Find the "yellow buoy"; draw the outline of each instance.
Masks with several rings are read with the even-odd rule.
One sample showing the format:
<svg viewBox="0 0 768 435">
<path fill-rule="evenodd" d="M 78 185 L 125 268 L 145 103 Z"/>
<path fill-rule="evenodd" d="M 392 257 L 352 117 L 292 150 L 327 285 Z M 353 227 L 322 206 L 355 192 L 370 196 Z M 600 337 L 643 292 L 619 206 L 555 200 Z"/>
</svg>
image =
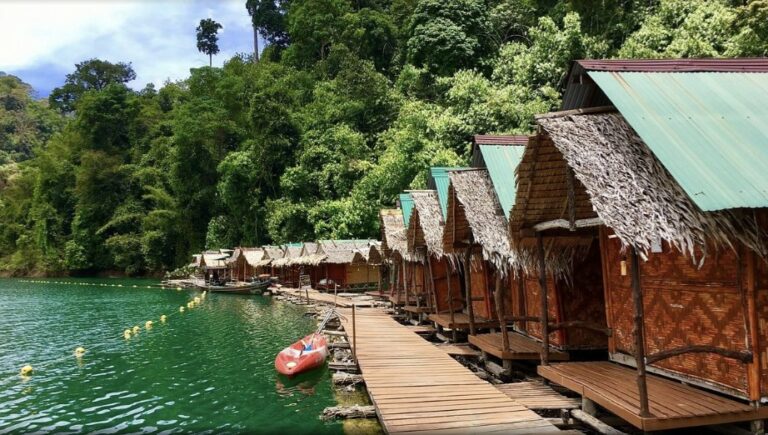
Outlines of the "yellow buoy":
<svg viewBox="0 0 768 435">
<path fill-rule="evenodd" d="M 179 308 L 179 312 L 183 313 L 185 310 L 183 306 L 180 306 Z"/>
<path fill-rule="evenodd" d="M 145 323 L 145 328 L 149 330 L 150 329 L 152 328 L 153 324 L 154 323 L 150 320 Z"/>
<path fill-rule="evenodd" d="M 75 356 L 77 357 L 81 357 L 86 351 L 83 347 L 77 347 L 74 352 Z"/>
<path fill-rule="evenodd" d="M 194 299 L 194 303 L 199 304 L 201 301 L 202 300 L 198 297 L 195 297 Z"/>
<path fill-rule="evenodd" d="M 124 338 L 126 339 L 130 339 L 131 335 L 131 331 L 130 329 L 126 329 L 124 332 Z"/>
<path fill-rule="evenodd" d="M 163 323 L 165 323 L 167 319 L 166 315 L 161 315 L 160 317 L 160 321 Z"/>
<path fill-rule="evenodd" d="M 140 331 L 141 328 L 137 325 L 133 327 L 133 333 L 136 334 Z"/>
<path fill-rule="evenodd" d="M 177 292 L 178 291 L 182 290 L 182 288 L 180 287 L 176 287 Z"/>
<path fill-rule="evenodd" d="M 21 376 L 28 376 L 32 374 L 33 372 L 33 367 L 30 365 L 26 365 L 21 368 L 20 373 Z"/>
</svg>

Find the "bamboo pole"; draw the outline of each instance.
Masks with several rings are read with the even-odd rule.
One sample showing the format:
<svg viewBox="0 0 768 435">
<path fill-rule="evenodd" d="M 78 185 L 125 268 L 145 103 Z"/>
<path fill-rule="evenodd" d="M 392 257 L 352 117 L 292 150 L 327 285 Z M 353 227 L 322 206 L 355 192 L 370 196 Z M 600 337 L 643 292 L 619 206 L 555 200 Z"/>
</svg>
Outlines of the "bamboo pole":
<svg viewBox="0 0 768 435">
<path fill-rule="evenodd" d="M 541 363 L 544 367 L 549 365 L 549 339 L 548 316 L 547 283 L 547 279 L 545 257 L 542 234 L 539 231 L 536 235 L 537 243 L 537 248 L 539 268 L 540 302 L 540 319 L 542 340 Z"/>
<path fill-rule="evenodd" d="M 496 272 L 495 287 L 495 302 L 498 320 L 499 318 L 500 329 L 502 336 L 502 348 L 504 352 L 509 351 L 509 338 L 504 313 L 504 303 L 501 289 L 502 285 L 501 273 L 498 269 Z"/>
<path fill-rule="evenodd" d="M 454 343 L 457 341 L 457 332 L 455 326 L 455 317 L 453 305 L 453 298 L 451 282 L 452 284 L 452 278 L 450 275 L 450 270 L 447 269 L 447 275 L 448 297 L 448 305 L 452 335 L 452 339 Z"/>
<path fill-rule="evenodd" d="M 352 348 L 352 353 L 353 359 L 357 364 L 356 351 L 357 348 L 356 343 L 356 304 L 352 302 L 352 333 L 353 337 Z"/>
<path fill-rule="evenodd" d="M 470 335 L 475 335 L 474 313 L 472 297 L 471 280 L 471 262 L 472 248 L 473 244 L 470 243 L 466 251 L 465 258 L 465 288 L 466 298 L 468 305 L 468 313 L 469 321 Z"/>
<path fill-rule="evenodd" d="M 651 415 L 649 411 L 649 402 L 647 388 L 645 358 L 643 320 L 644 322 L 644 310 L 640 278 L 639 261 L 637 253 L 633 246 L 631 249 L 631 271 L 632 291 L 634 307 L 634 324 L 633 333 L 635 340 L 635 357 L 637 372 L 637 383 L 639 395 L 640 417 L 648 417 Z"/>
<path fill-rule="evenodd" d="M 431 259 L 431 255 L 427 252 L 427 262 L 428 266 L 429 278 L 430 285 L 429 290 L 431 293 L 431 303 L 433 312 L 437 313 L 438 307 L 437 298 L 435 288 L 435 278 L 433 274 L 433 271 Z"/>
</svg>

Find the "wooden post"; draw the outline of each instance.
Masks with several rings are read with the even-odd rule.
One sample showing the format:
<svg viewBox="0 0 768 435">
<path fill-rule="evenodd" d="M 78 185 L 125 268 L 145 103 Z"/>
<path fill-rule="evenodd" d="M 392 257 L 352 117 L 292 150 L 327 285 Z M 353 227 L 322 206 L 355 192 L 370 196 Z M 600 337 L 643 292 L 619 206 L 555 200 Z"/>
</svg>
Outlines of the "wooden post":
<svg viewBox="0 0 768 435">
<path fill-rule="evenodd" d="M 499 318 L 500 329 L 502 336 L 502 348 L 504 352 L 509 351 L 509 340 L 504 312 L 504 305 L 502 291 L 502 282 L 500 270 L 496 270 L 495 289 L 495 302 L 498 320 Z"/>
<path fill-rule="evenodd" d="M 468 313 L 469 321 L 470 335 L 475 335 L 474 312 L 473 307 L 471 285 L 471 263 L 472 249 L 473 243 L 470 243 L 465 255 L 465 288 L 466 298 L 468 305 Z"/>
<path fill-rule="evenodd" d="M 405 299 L 404 306 L 407 306 L 409 303 L 408 278 L 407 280 L 408 269 L 406 266 L 406 262 L 404 257 L 402 261 L 403 265 L 403 288 L 405 296 Z"/>
<path fill-rule="evenodd" d="M 646 417 L 650 416 L 647 386 L 645 360 L 644 337 L 644 330 L 643 326 L 644 318 L 644 310 L 642 293 L 640 281 L 639 259 L 636 251 L 634 247 L 631 248 L 631 273 L 632 289 L 634 308 L 634 324 L 633 333 L 635 340 L 635 358 L 637 370 L 637 383 L 639 395 L 640 417 Z"/>
<path fill-rule="evenodd" d="M 452 331 L 452 341 L 455 343 L 457 340 L 457 332 L 455 326 L 455 317 L 453 305 L 453 299 L 452 288 L 451 283 L 452 281 L 449 268 L 452 266 L 448 264 L 448 268 L 446 270 L 447 275 L 448 297 L 448 307 L 450 320 L 450 324 L 453 325 L 451 329 Z"/>
<path fill-rule="evenodd" d="M 436 313 L 438 312 L 438 305 L 436 293 L 435 288 L 435 278 L 433 274 L 433 270 L 431 262 L 431 255 L 427 252 L 427 261 L 430 285 L 429 289 L 431 293 L 431 299 L 432 311 Z"/>
<path fill-rule="evenodd" d="M 352 355 L 355 362 L 357 362 L 356 355 L 356 305 L 353 301 L 352 306 L 352 333 L 353 337 L 352 346 Z"/>
<path fill-rule="evenodd" d="M 746 265 L 746 307 L 747 311 L 746 316 L 746 324 L 751 344 L 747 348 L 752 352 L 753 358 L 752 362 L 747 366 L 749 391 L 748 394 L 750 400 L 759 405 L 761 393 L 760 391 L 761 365 L 760 356 L 761 352 L 760 345 L 759 319 L 758 318 L 756 294 L 756 266 L 754 252 L 747 247 L 745 255 L 739 257 L 745 259 Z"/>
<path fill-rule="evenodd" d="M 546 263 L 543 242 L 543 238 L 541 232 L 537 232 L 536 236 L 537 242 L 537 248 L 539 268 L 540 302 L 540 320 L 542 340 L 541 363 L 544 366 L 549 365 L 549 339 L 548 316 L 547 283 Z"/>
</svg>

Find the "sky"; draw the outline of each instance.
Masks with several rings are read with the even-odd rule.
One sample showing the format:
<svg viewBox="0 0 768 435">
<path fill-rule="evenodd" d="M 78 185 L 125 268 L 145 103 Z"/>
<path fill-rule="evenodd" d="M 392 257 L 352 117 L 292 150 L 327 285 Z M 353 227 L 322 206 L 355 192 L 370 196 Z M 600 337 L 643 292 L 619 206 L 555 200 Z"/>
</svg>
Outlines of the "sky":
<svg viewBox="0 0 768 435">
<path fill-rule="evenodd" d="M 196 49 L 196 28 L 202 18 L 212 18 L 224 27 L 219 32 L 219 54 L 213 57 L 213 65 L 218 66 L 237 53 L 251 53 L 253 49 L 253 35 L 249 16 L 245 8 L 245 0 L 31 0 L 0 0 L 0 40 L 4 42 L 0 54 L 0 71 L 17 76 L 32 86 L 39 98 L 46 97 L 52 89 L 63 84 L 66 74 L 72 72 L 76 63 L 93 57 L 112 62 L 131 62 L 138 78 L 128 85 L 137 90 L 152 82 L 159 88 L 167 79 L 176 80 L 188 77 L 189 69 L 207 65 L 208 57 Z"/>
</svg>

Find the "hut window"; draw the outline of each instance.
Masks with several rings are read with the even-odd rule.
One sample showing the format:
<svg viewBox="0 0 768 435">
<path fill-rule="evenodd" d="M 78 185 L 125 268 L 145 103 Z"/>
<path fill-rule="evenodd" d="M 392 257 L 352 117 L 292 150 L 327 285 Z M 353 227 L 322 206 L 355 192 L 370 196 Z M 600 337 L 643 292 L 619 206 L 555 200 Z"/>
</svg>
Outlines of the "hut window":
<svg viewBox="0 0 768 435">
<path fill-rule="evenodd" d="M 661 253 L 662 251 L 662 243 L 660 238 L 654 238 L 651 242 L 651 252 L 654 253 Z"/>
<path fill-rule="evenodd" d="M 622 259 L 620 263 L 621 272 L 621 276 L 626 276 L 627 274 L 627 261 L 624 259 Z"/>
</svg>

